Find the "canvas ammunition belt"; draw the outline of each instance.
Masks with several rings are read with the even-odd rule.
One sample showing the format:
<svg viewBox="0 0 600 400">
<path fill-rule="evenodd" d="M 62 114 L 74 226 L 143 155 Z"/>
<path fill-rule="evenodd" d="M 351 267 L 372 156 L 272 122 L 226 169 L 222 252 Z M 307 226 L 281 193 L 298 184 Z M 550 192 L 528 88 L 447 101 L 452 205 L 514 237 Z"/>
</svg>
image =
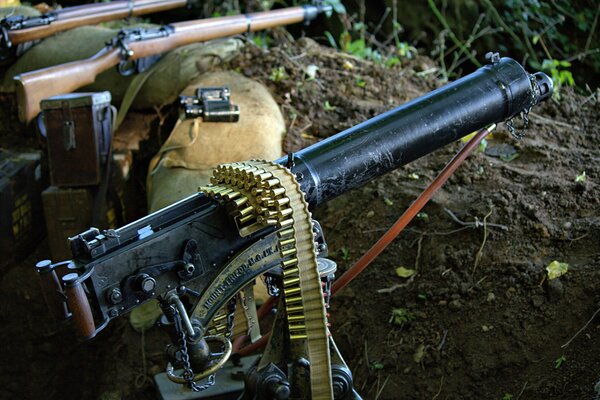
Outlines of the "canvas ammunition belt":
<svg viewBox="0 0 600 400">
<path fill-rule="evenodd" d="M 290 340 L 300 345 L 292 347 L 304 349 L 305 354 L 297 354 L 298 357 L 307 357 L 310 362 L 311 395 L 313 399 L 333 399 L 328 335 L 322 288 L 317 265 L 311 216 L 303 194 L 293 174 L 286 168 L 274 163 L 262 161 L 248 161 L 222 165 L 217 168 L 211 181 L 212 186 L 201 188 L 207 195 L 223 204 L 234 219 L 240 234 L 246 236 L 268 226 L 275 226 L 278 231 L 279 248 L 283 273 L 283 286 Z"/>
</svg>

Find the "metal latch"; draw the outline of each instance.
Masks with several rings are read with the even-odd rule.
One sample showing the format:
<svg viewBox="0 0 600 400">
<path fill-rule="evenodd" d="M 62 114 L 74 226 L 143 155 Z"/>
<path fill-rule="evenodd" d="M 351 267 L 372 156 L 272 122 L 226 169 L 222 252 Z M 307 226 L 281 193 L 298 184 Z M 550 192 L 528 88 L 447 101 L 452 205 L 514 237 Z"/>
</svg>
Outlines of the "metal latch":
<svg viewBox="0 0 600 400">
<path fill-rule="evenodd" d="M 63 117 L 63 126 L 62 131 L 63 137 L 64 149 L 68 151 L 76 149 L 75 123 L 73 118 L 71 109 L 70 104 L 66 101 L 61 102 Z"/>
<path fill-rule="evenodd" d="M 180 96 L 180 114 L 182 119 L 195 118 L 202 118 L 204 122 L 238 122 L 240 111 L 238 106 L 231 103 L 230 98 L 230 89 L 226 87 L 208 87 L 204 88 L 198 88 L 195 96 Z"/>
</svg>

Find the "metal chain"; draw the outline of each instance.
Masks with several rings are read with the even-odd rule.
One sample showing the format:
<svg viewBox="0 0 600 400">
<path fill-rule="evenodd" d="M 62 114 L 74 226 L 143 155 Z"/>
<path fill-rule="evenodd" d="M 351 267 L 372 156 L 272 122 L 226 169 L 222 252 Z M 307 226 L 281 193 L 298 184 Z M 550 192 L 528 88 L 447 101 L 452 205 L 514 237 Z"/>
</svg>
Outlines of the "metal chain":
<svg viewBox="0 0 600 400">
<path fill-rule="evenodd" d="M 235 295 L 230 301 L 228 305 L 227 324 L 227 329 L 224 335 L 227 339 L 231 339 L 233 331 L 234 325 L 235 314 L 237 302 Z"/>
<path fill-rule="evenodd" d="M 272 297 L 278 297 L 280 294 L 280 290 L 277 286 L 274 277 L 270 276 L 266 275 L 268 276 L 265 276 L 265 286 L 266 284 L 268 294 Z"/>
<path fill-rule="evenodd" d="M 531 101 L 529 106 L 520 113 L 522 116 L 523 121 L 523 125 L 520 131 L 521 132 L 517 132 L 514 124 L 514 117 L 509 118 L 505 123 L 512 137 L 517 140 L 521 140 L 524 136 L 529 124 L 529 114 L 534 105 L 536 105 L 538 100 L 539 94 L 539 87 L 536 79 L 534 75 L 530 75 L 529 78 L 532 86 L 531 97 Z"/>
<path fill-rule="evenodd" d="M 179 336 L 179 341 L 181 357 L 184 371 L 183 376 L 191 390 L 195 392 L 199 392 L 207 389 L 215 384 L 215 375 L 211 374 L 208 378 L 206 383 L 201 385 L 198 384 L 193 381 L 194 374 L 190 362 L 186 339 L 186 335 L 182 326 L 181 316 L 176 308 L 175 310 L 174 318 L 175 320 L 175 328 Z"/>
</svg>

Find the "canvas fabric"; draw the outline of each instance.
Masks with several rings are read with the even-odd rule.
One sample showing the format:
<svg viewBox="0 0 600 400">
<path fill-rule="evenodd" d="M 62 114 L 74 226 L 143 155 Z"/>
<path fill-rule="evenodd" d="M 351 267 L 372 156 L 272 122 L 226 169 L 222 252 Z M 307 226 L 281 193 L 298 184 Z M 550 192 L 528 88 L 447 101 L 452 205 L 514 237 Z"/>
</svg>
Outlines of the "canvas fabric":
<svg viewBox="0 0 600 400">
<path fill-rule="evenodd" d="M 206 123 L 199 119 L 179 120 L 165 143 L 157 155 L 151 160 L 147 180 L 148 205 L 151 212 L 197 192 L 198 188 L 208 183 L 214 167 L 218 164 L 253 159 L 273 160 L 281 156 L 282 148 L 282 141 L 285 131 L 284 119 L 279 108 L 266 87 L 261 84 L 232 71 L 222 71 L 205 74 L 195 80 L 183 91 L 183 95 L 194 95 L 197 87 L 227 86 L 231 89 L 231 101 L 240 107 L 240 120 L 236 123 Z"/>
</svg>

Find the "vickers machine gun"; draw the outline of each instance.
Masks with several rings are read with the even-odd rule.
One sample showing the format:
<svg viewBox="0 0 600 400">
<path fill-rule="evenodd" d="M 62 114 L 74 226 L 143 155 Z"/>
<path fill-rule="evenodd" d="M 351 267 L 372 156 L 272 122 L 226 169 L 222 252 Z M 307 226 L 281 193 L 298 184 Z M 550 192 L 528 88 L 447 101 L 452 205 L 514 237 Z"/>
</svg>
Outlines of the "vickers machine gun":
<svg viewBox="0 0 600 400">
<path fill-rule="evenodd" d="M 335 265 L 325 258 L 327 249 L 319 224 L 311 218 L 310 210 L 337 196 L 485 126 L 512 118 L 550 96 L 553 84 L 544 73 L 529 74 L 514 59 L 494 57 L 490 64 L 457 81 L 298 152 L 273 162 L 251 161 L 219 166 L 215 171 L 212 184 L 194 195 L 119 229 L 100 232 L 93 228 L 70 239 L 73 261 L 56 264 L 41 262 L 37 266 L 49 305 L 58 318 L 71 318 L 84 338 L 92 338 L 113 319 L 130 311 L 150 299 L 158 299 L 164 314 L 162 321 L 173 342 L 168 352 L 184 372 L 176 372 L 170 363 L 167 369 L 167 379 L 198 391 L 214 384 L 214 375 L 231 354 L 231 327 L 237 297 L 247 314 L 249 337 L 256 342 L 258 321 L 251 291 L 253 281 L 265 274 L 271 294 L 281 293 L 269 341 L 260 359 L 246 372 L 243 399 L 347 399 L 360 398 L 352 386 L 352 376 L 328 331 L 326 312 Z M 60 283 L 56 273 L 67 269 Z"/>
</svg>

